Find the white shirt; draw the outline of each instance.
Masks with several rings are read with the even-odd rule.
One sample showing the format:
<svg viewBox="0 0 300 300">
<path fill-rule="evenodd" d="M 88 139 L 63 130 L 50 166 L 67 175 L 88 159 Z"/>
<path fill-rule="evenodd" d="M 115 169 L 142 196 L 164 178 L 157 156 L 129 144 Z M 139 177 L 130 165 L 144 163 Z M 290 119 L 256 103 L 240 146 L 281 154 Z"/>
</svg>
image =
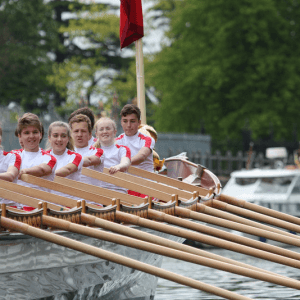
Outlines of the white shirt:
<svg viewBox="0 0 300 300">
<path fill-rule="evenodd" d="M 83 158 L 87 156 L 95 155 L 100 158 L 101 163 L 99 165 L 93 166 L 88 167 L 88 168 L 99 172 L 103 172 L 104 165 L 103 162 L 105 161 L 105 157 L 104 152 L 102 149 L 93 147 L 94 146 L 85 146 L 87 147 L 79 148 L 75 148 L 75 151 L 82 155 Z M 81 175 L 81 179 L 80 181 L 85 183 L 94 185 L 102 187 L 102 181 L 83 175 Z"/>
<path fill-rule="evenodd" d="M 43 176 L 40 178 L 52 181 L 54 180 L 54 179 L 56 167 L 57 167 L 56 158 L 46 152 L 40 148 L 37 152 L 30 152 L 23 150 L 24 151 L 18 153 L 21 157 L 22 161 L 20 169 L 30 168 L 45 163 L 49 166 L 51 167 L 52 171 L 51 175 Z M 40 187 L 41 186 L 31 184 L 18 179 L 17 184 L 25 186 L 34 188 L 45 191 L 50 192 L 50 190 L 46 188 Z"/>
<path fill-rule="evenodd" d="M 122 158 L 125 157 L 129 158 L 130 161 L 131 157 L 131 152 L 129 148 L 125 146 L 113 144 L 114 145 L 112 145 L 108 147 L 102 146 L 100 147 L 104 150 L 105 156 L 104 167 L 107 168 L 120 164 Z M 103 186 L 102 187 L 113 190 L 121 192 L 127 193 L 127 189 L 105 182 L 103 182 Z"/>
<path fill-rule="evenodd" d="M 72 163 L 77 166 L 78 170 L 69 175 L 64 178 L 67 178 L 73 180 L 80 181 L 81 177 L 81 172 L 83 164 L 83 159 L 81 155 L 68 149 L 66 149 L 64 153 L 62 155 L 58 155 L 54 154 L 52 149 L 46 152 L 49 153 L 54 156 L 57 160 L 57 165 L 56 170 L 58 170 L 63 167 L 70 163 Z M 67 194 L 57 191 L 51 190 L 51 194 L 52 193 L 62 196 L 71 198 L 75 200 L 81 200 L 78 197 Z"/>
<path fill-rule="evenodd" d="M 21 156 L 18 154 L 14 152 L 7 152 L 0 149 L 0 173 L 5 173 L 10 166 L 14 166 L 19 170 L 20 170 L 21 162 Z M 15 178 L 14 182 L 17 182 L 17 178 Z"/>
<path fill-rule="evenodd" d="M 82 156 L 78 153 L 75 152 L 68 149 L 66 149 L 64 153 L 62 155 L 58 155 L 54 154 L 52 148 L 51 151 L 47 151 L 47 153 L 48 153 L 55 157 L 57 161 L 57 165 L 56 170 L 58 170 L 63 167 L 70 163 L 73 163 L 78 169 L 77 171 L 65 177 L 66 178 L 73 180 L 80 181 L 82 167 L 83 165 L 83 160 Z"/>
<path fill-rule="evenodd" d="M 116 143 L 119 145 L 123 145 L 128 147 L 131 151 L 131 157 L 135 156 L 140 150 L 142 147 L 146 147 L 150 149 L 151 151 L 151 152 L 148 156 L 145 161 L 134 167 L 136 167 L 150 172 L 154 172 L 153 159 L 153 155 L 152 150 L 154 149 L 155 144 L 155 140 L 151 137 L 145 135 L 139 132 L 138 132 L 133 136 L 128 136 L 123 133 L 116 139 Z"/>
<path fill-rule="evenodd" d="M 93 147 L 94 146 L 85 146 L 87 147 L 79 148 L 75 147 L 75 151 L 82 155 L 83 158 L 87 156 L 95 155 L 100 158 L 101 163 L 99 165 L 93 166 L 88 167 L 88 168 L 99 172 L 103 172 L 105 157 L 104 152 L 102 149 Z M 81 182 L 97 186 L 102 187 L 103 182 L 88 176 L 82 175 L 80 180 Z M 99 203 L 94 202 L 90 201 L 86 201 L 86 203 L 94 204 L 99 205 Z"/>
<path fill-rule="evenodd" d="M 96 138 L 92 136 L 90 140 L 88 142 L 88 146 L 92 146 L 97 142 L 97 138 Z"/>
<path fill-rule="evenodd" d="M 12 152 L 6 152 L 0 149 L 0 173 L 5 173 L 9 167 L 13 166 L 20 170 L 21 162 L 21 158 L 19 154 Z M 20 204 L 11 200 L 5 199 L 0 199 L 0 203 L 4 203 L 8 205 L 13 205 L 17 206 Z M 17 177 L 16 177 L 13 182 L 16 183 L 17 181 Z"/>
</svg>

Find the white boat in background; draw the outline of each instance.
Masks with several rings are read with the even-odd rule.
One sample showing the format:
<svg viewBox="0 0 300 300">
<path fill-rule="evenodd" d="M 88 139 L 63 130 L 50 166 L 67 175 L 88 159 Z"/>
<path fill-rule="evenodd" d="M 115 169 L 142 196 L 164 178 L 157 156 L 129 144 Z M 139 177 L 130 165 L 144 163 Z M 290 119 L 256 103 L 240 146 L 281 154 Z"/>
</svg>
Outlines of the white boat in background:
<svg viewBox="0 0 300 300">
<path fill-rule="evenodd" d="M 236 171 L 232 173 L 230 179 L 223 189 L 224 194 L 253 203 L 288 214 L 300 217 L 300 169 L 293 166 L 285 166 L 285 161 L 287 157 L 287 152 L 285 148 L 268 148 L 266 157 L 270 159 L 271 164 L 273 168 L 269 166 L 265 168 L 261 168 L 257 169 Z"/>
</svg>

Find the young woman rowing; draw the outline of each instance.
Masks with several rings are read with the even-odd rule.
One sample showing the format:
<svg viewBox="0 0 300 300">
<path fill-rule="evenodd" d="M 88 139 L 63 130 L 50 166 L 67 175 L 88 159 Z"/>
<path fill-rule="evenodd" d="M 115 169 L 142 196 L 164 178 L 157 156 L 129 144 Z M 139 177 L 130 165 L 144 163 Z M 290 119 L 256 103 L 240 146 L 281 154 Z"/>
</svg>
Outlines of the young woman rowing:
<svg viewBox="0 0 300 300">
<path fill-rule="evenodd" d="M 115 138 L 117 131 L 115 122 L 112 119 L 104 117 L 105 118 L 101 118 L 96 122 L 95 127 L 96 136 L 99 140 L 94 144 L 95 148 L 100 148 L 104 150 L 105 156 L 104 167 L 109 169 L 109 173 L 113 174 L 119 171 L 126 172 L 131 163 L 130 161 L 131 157 L 130 149 L 125 146 L 116 145 Z M 127 193 L 127 190 L 109 183 L 104 182 L 102 187 L 122 192 Z"/>
<path fill-rule="evenodd" d="M 81 171 L 83 164 L 83 160 L 82 156 L 74 151 L 73 140 L 71 136 L 71 132 L 70 128 L 68 124 L 60 121 L 57 121 L 50 124 L 48 131 L 48 139 L 47 148 L 52 148 L 46 152 L 52 155 L 56 158 L 57 162 L 57 167 L 54 175 L 58 176 L 65 177 L 72 180 L 80 181 L 81 175 Z M 50 192 L 63 196 L 67 196 L 77 200 L 78 198 L 59 192 L 55 191 Z"/>
</svg>

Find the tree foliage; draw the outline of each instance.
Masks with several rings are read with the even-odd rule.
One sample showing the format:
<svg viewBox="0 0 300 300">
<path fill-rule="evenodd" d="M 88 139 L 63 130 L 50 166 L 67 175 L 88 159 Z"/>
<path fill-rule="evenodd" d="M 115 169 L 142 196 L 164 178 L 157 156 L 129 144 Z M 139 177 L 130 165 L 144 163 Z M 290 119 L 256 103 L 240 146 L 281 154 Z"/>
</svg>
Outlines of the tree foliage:
<svg viewBox="0 0 300 300">
<path fill-rule="evenodd" d="M 47 5 L 44 4 L 42 0 L 29 1 L 25 0 L 12 1 L 6 0 L 0 0 L 0 7 L 0 94 L 1 104 L 6 105 L 12 101 L 21 104 L 25 109 L 33 111 L 38 111 L 47 105 L 52 89 L 45 77 L 51 72 L 51 60 L 48 54 L 56 46 L 56 25 L 52 17 L 52 12 Z"/>
<path fill-rule="evenodd" d="M 147 69 L 147 76 L 156 90 L 160 103 L 155 114 L 156 128 L 160 131 L 187 132 L 199 132 L 203 121 L 207 130 L 212 136 L 219 138 L 226 136 L 238 137 L 242 128 L 248 123 L 254 138 L 268 136 L 270 125 L 274 127 L 275 138 L 290 138 L 296 125 L 300 128 L 300 120 L 298 116 L 300 109 L 300 76 L 299 72 L 300 66 L 299 28 L 300 8 L 298 0 L 201 0 L 178 0 L 173 10 L 169 8 L 170 29 L 167 34 L 169 41 L 160 52 L 156 54 Z M 158 2 L 165 3 L 170 1 L 163 0 Z"/>
<path fill-rule="evenodd" d="M 93 97 L 102 100 L 113 97 L 113 92 L 107 87 L 118 70 L 122 68 L 127 68 L 130 58 L 125 58 L 121 57 L 119 37 L 119 17 L 113 11 L 119 8 L 105 4 L 101 4 L 94 2 L 83 4 L 79 1 L 71 1 L 68 6 L 72 16 L 66 24 L 62 24 L 59 30 L 60 34 L 64 40 L 64 45 L 67 45 L 67 52 L 64 58 L 56 62 L 53 68 L 53 75 L 48 76 L 49 82 L 55 85 L 60 97 L 66 102 L 72 103 L 77 103 L 81 100 L 86 105 L 91 105 Z"/>
</svg>

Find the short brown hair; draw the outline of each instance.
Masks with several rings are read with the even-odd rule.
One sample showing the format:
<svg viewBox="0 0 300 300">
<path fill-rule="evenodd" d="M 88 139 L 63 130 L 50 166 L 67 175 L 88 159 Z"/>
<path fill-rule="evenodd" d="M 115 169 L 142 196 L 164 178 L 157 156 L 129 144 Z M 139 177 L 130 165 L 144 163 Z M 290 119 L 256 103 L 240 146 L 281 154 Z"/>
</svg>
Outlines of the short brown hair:
<svg viewBox="0 0 300 300">
<path fill-rule="evenodd" d="M 87 116 L 90 120 L 92 128 L 94 128 L 95 120 L 94 114 L 92 110 L 88 107 L 83 107 L 78 109 L 72 113 L 71 114 L 68 119 L 69 124 L 70 122 L 70 120 L 76 115 L 82 114 L 83 115 Z"/>
<path fill-rule="evenodd" d="M 90 134 L 92 132 L 92 128 L 90 119 L 85 115 L 81 114 L 77 114 L 79 115 L 75 115 L 69 120 L 69 124 L 72 130 L 72 124 L 75 123 L 86 122 L 88 126 L 88 130 Z"/>
<path fill-rule="evenodd" d="M 139 108 L 139 107 L 133 104 L 126 104 L 122 109 L 120 113 L 121 117 L 124 117 L 131 114 L 135 114 L 137 117 L 139 121 L 141 116 L 141 112 Z"/>
<path fill-rule="evenodd" d="M 18 133 L 16 134 L 21 135 L 22 130 L 27 127 L 29 126 L 33 126 L 37 128 L 39 130 L 43 138 L 44 133 L 44 129 L 42 124 L 38 116 L 32 113 L 25 113 L 18 121 L 17 127 L 15 133 Z"/>
</svg>

